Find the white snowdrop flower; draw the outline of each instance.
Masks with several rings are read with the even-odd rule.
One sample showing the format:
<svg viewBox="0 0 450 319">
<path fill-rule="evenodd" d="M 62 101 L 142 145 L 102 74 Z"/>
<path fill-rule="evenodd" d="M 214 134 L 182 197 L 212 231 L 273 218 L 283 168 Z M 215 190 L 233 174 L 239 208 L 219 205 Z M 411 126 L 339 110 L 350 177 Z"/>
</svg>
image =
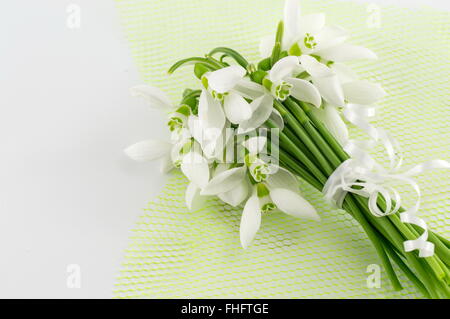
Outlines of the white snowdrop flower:
<svg viewBox="0 0 450 319">
<path fill-rule="evenodd" d="M 185 123 L 191 112 L 190 108 L 186 105 L 182 105 L 177 108 L 172 104 L 166 94 L 159 89 L 148 85 L 139 85 L 130 89 L 131 95 L 145 99 L 152 107 L 169 113 L 169 120 L 168 125 L 171 132 L 171 136 L 170 141 L 164 141 L 151 139 L 139 142 L 127 147 L 124 151 L 127 156 L 134 160 L 143 162 L 161 159 L 161 163 L 160 170 L 165 173 L 169 171 L 173 168 L 178 165 L 181 159 L 181 151 L 189 141 L 191 136 L 188 130 L 184 129 Z"/>
<path fill-rule="evenodd" d="M 225 170 L 215 175 L 202 189 L 200 193 L 202 195 L 216 195 L 222 193 L 227 192 L 231 190 L 241 182 L 246 176 L 246 172 L 247 168 L 244 166 L 240 166 L 236 167 L 233 167 Z"/>
<path fill-rule="evenodd" d="M 250 104 L 252 108 L 253 112 L 251 117 L 247 120 L 243 122 L 239 125 L 237 133 L 242 134 L 247 133 L 256 129 L 260 127 L 271 117 L 274 112 L 273 103 L 273 98 L 271 94 L 264 94 L 251 102 Z"/>
<path fill-rule="evenodd" d="M 321 103 L 321 98 L 319 92 L 315 86 L 308 81 L 294 77 L 299 74 L 304 70 L 300 64 L 297 56 L 287 56 L 277 61 L 272 67 L 267 76 L 263 81 L 263 85 L 272 93 L 275 98 L 282 101 L 291 95 L 298 99 L 312 104 L 318 107 Z"/>
<path fill-rule="evenodd" d="M 207 160 L 196 150 L 192 150 L 183 156 L 180 167 L 184 175 L 199 188 L 203 188 L 208 184 L 209 180 L 210 173 L 209 164 Z"/>
<path fill-rule="evenodd" d="M 223 102 L 223 108 L 226 116 L 229 121 L 234 124 L 239 124 L 247 120 L 251 117 L 253 111 L 249 103 L 245 98 L 253 99 L 263 93 L 262 88 L 247 79 L 243 79 L 247 72 L 244 68 L 238 65 L 233 65 L 205 74 L 207 81 L 208 88 L 215 99 Z"/>
<path fill-rule="evenodd" d="M 313 206 L 304 199 L 298 192 L 298 181 L 290 172 L 282 168 L 278 167 L 266 178 L 265 182 L 259 183 L 254 186 L 252 194 L 245 203 L 241 219 L 240 228 L 240 237 L 241 245 L 244 249 L 248 247 L 253 240 L 261 224 L 262 213 L 266 213 L 271 211 L 278 210 L 294 217 L 303 218 L 317 221 L 321 220 Z"/>
<path fill-rule="evenodd" d="M 326 15 L 322 13 L 312 14 L 301 16 L 299 0 L 286 0 L 284 11 L 284 19 L 285 29 L 284 36 L 282 40 L 282 48 L 291 54 L 299 56 L 305 54 L 317 56 L 326 61 L 343 62 L 359 59 L 375 59 L 376 55 L 370 50 L 360 46 L 344 43 L 348 36 L 347 32 L 343 28 L 336 26 L 325 26 Z M 263 38 L 260 44 L 260 53 L 262 57 L 266 57 L 270 56 L 275 43 L 275 37 L 272 36 Z"/>
<path fill-rule="evenodd" d="M 344 43 L 348 36 L 345 30 L 336 26 L 325 26 L 325 15 L 322 13 L 300 16 L 300 8 L 298 0 L 288 0 L 285 2 L 284 19 L 284 33 L 282 41 L 282 49 L 287 51 L 289 55 L 299 57 L 301 67 L 303 68 L 310 77 L 313 84 L 317 88 L 324 100 L 333 105 L 343 107 L 347 94 L 351 100 L 355 97 L 354 91 L 365 91 L 361 89 L 373 91 L 377 91 L 376 88 L 365 86 L 363 89 L 361 83 L 346 84 L 344 90 L 336 72 L 328 66 L 337 63 L 358 59 L 373 59 L 377 56 L 371 51 L 363 47 Z M 266 57 L 271 55 L 274 46 L 275 37 L 265 37 L 261 42 L 260 46 L 261 56 Z M 372 95 L 376 96 L 380 92 L 376 92 Z M 356 99 L 363 96 L 364 95 L 357 95 Z M 303 77 L 303 80 L 308 80 L 308 78 Z M 314 104 L 310 101 L 299 99 Z"/>
<path fill-rule="evenodd" d="M 250 182 L 245 174 L 244 177 L 229 190 L 218 194 L 217 195 L 222 201 L 234 207 L 240 205 L 243 201 L 247 199 L 249 194 L 250 188 Z M 214 171 L 214 175 L 213 178 L 228 169 L 230 165 L 222 163 L 218 165 Z"/>
<path fill-rule="evenodd" d="M 297 56 L 287 56 L 276 62 L 263 80 L 262 90 L 264 91 L 264 94 L 254 100 L 249 104 L 253 112 L 251 118 L 239 124 L 238 134 L 246 133 L 255 129 L 261 126 L 270 118 L 274 120 L 282 129 L 283 125 L 283 121 L 280 114 L 273 107 L 273 100 L 276 99 L 282 101 L 291 95 L 299 100 L 307 102 L 319 107 L 321 104 L 321 97 L 317 88 L 308 81 L 295 77 L 303 71 Z"/>
<path fill-rule="evenodd" d="M 181 140 L 174 143 L 158 140 L 151 140 L 145 140 L 134 144 L 126 148 L 124 152 L 127 156 L 136 161 L 143 162 L 151 161 L 156 160 L 161 160 L 160 171 L 166 173 L 178 165 L 181 157 L 180 153 L 182 148 L 187 142 L 187 140 Z"/>
<path fill-rule="evenodd" d="M 318 90 L 325 101 L 338 106 L 343 106 L 344 102 L 344 94 L 340 83 L 337 75 L 331 68 L 320 62 L 315 58 L 309 55 L 302 55 L 298 58 L 301 65 L 310 76 L 313 84 Z"/>
</svg>

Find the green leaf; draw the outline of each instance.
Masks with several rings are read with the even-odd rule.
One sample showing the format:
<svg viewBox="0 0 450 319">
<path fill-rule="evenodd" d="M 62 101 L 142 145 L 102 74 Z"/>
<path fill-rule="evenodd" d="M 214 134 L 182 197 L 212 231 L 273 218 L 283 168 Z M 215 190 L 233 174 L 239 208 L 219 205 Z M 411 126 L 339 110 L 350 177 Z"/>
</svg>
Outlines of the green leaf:
<svg viewBox="0 0 450 319">
<path fill-rule="evenodd" d="M 258 63 L 257 68 L 260 70 L 267 71 L 271 69 L 271 57 L 268 57 L 262 60 Z"/>
<path fill-rule="evenodd" d="M 222 53 L 225 55 L 230 57 L 235 60 L 238 64 L 247 69 L 249 63 L 241 54 L 234 50 L 230 48 L 224 47 L 218 47 L 210 51 L 209 55 L 212 55 L 216 53 Z"/>
<path fill-rule="evenodd" d="M 272 66 L 279 60 L 281 51 L 281 44 L 280 42 L 276 42 L 274 47 L 272 51 L 272 54 L 270 59 L 271 65 Z"/>
<path fill-rule="evenodd" d="M 264 78 L 266 77 L 267 73 L 267 72 L 262 70 L 258 70 L 250 74 L 250 78 L 255 82 L 259 84 L 262 84 Z"/>
<path fill-rule="evenodd" d="M 216 70 L 220 68 L 218 67 L 212 63 L 208 59 L 200 57 L 191 57 L 189 58 L 183 59 L 178 61 L 169 68 L 168 73 L 171 74 L 176 70 L 182 66 L 191 65 L 197 63 L 204 65 L 206 67 L 211 70 Z"/>
<path fill-rule="evenodd" d="M 284 25 L 283 21 L 280 21 L 278 25 L 275 40 L 275 42 L 279 42 L 281 44 L 282 42 L 284 30 Z"/>
</svg>

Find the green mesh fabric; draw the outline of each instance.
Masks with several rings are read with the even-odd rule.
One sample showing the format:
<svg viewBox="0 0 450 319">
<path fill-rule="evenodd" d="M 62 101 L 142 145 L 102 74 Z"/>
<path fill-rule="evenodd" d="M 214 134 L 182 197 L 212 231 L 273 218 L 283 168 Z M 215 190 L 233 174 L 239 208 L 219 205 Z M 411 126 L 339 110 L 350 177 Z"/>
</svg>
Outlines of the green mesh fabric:
<svg viewBox="0 0 450 319">
<path fill-rule="evenodd" d="M 114 296 L 120 298 L 142 297 L 155 298 L 211 297 L 232 298 L 413 298 L 421 296 L 404 276 L 399 276 L 406 289 L 394 293 L 383 270 L 381 288 L 367 288 L 367 265 L 379 263 L 376 253 L 360 226 L 345 212 L 334 209 L 323 200 L 322 194 L 303 184 L 303 194 L 317 209 L 323 220 L 319 223 L 296 219 L 281 213 L 264 215 L 261 228 L 249 250 L 241 249 L 239 243 L 240 210 L 210 199 L 201 210 L 189 212 L 184 203 L 185 178 L 175 171 L 170 177 L 160 196 L 150 202 L 134 228 L 114 290 Z M 340 1 L 302 1 L 303 13 L 326 12 L 329 24 L 340 24 L 352 33 L 351 42 L 369 47 L 379 55 L 378 61 L 352 63 L 362 78 L 381 83 L 389 94 L 382 102 L 376 124 L 389 130 L 399 141 L 403 148 L 406 167 L 434 158 L 450 159 L 450 132 L 448 124 L 450 119 L 448 74 L 450 57 L 449 14 L 425 8 L 414 10 L 391 7 L 380 7 L 380 28 L 369 27 L 367 21 L 370 14 L 366 5 Z M 147 1 L 115 0 L 134 59 L 144 81 L 168 91 L 175 102 L 185 87 L 198 87 L 189 67 L 170 77 L 166 75 L 167 68 L 177 59 L 205 53 L 217 46 L 230 46 L 255 62 L 258 58 L 258 42 L 262 36 L 273 33 L 282 14 L 283 1 L 267 0 L 228 1 L 204 0 L 189 1 L 181 0 Z M 417 177 L 423 191 L 421 214 L 432 228 L 448 238 L 450 228 L 448 215 L 450 182 L 448 172 L 436 171 Z M 412 203 L 413 191 L 400 186 L 406 205 Z M 353 137 L 360 134 L 352 130 Z"/>
</svg>

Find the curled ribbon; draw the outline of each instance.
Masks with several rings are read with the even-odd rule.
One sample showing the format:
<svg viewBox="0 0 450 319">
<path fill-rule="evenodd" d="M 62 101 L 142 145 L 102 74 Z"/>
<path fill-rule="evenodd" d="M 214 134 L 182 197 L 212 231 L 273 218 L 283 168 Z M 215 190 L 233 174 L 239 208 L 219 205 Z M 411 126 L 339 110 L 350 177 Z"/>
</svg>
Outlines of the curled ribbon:
<svg viewBox="0 0 450 319">
<path fill-rule="evenodd" d="M 419 250 L 419 257 L 431 257 L 434 253 L 434 244 L 428 241 L 428 230 L 426 222 L 415 215 L 420 208 L 421 196 L 420 188 L 417 183 L 412 177 L 432 169 L 450 168 L 450 163 L 443 160 L 432 160 L 418 165 L 405 172 L 400 172 L 403 161 L 396 142 L 387 132 L 370 124 L 369 118 L 375 116 L 375 108 L 353 104 L 348 104 L 343 111 L 345 118 L 369 135 L 370 139 L 366 141 L 348 141 L 344 148 L 351 158 L 343 162 L 329 177 L 323 189 L 323 193 L 328 201 L 334 201 L 340 208 L 348 191 L 352 193 L 368 198 L 369 211 L 376 217 L 381 217 L 397 213 L 401 207 L 401 197 L 398 191 L 389 184 L 395 181 L 403 182 L 411 186 L 417 194 L 416 204 L 399 215 L 401 222 L 417 225 L 425 231 L 415 240 L 408 240 L 403 243 L 405 252 Z M 386 151 L 389 162 L 389 168 L 384 167 L 376 162 L 369 154 L 368 149 L 372 148 L 380 143 Z M 386 200 L 386 208 L 383 212 L 377 204 L 379 194 Z"/>
</svg>

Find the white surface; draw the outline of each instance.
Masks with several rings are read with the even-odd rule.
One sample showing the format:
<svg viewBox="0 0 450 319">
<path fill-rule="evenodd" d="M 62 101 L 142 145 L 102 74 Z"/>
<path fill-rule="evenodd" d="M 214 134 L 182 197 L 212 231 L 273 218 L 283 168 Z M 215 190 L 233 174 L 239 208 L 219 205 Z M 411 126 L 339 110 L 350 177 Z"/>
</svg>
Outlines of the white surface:
<svg viewBox="0 0 450 319">
<path fill-rule="evenodd" d="M 35 1 L 14 0 L 0 2 L 0 103 L 1 109 L 0 124 L 1 160 L 0 173 L 0 245 L 2 252 L 0 263 L 0 297 L 30 297 L 49 298 L 108 297 L 112 295 L 113 284 L 133 223 L 147 202 L 157 194 L 164 180 L 158 170 L 157 164 L 139 164 L 129 161 L 122 153 L 122 149 L 130 143 L 165 133 L 162 117 L 158 112 L 150 109 L 141 101 L 132 99 L 127 92 L 129 87 L 140 82 L 120 26 L 113 0 Z M 79 4 L 81 9 L 81 29 L 68 29 L 66 7 L 71 3 Z M 71 264 L 78 264 L 81 270 L 81 288 L 68 288 L 66 267 Z M 425 4 L 449 10 L 449 1 L 379 1 L 364 2 L 407 5 Z"/>
<path fill-rule="evenodd" d="M 1 1 L 0 8 L 0 81 L 2 89 L 0 96 L 1 113 L 0 120 L 1 159 L 0 174 L 0 242 L 2 253 L 0 263 L 0 297 L 108 297 L 112 296 L 113 282 L 134 222 L 148 200 L 157 194 L 164 180 L 155 164 L 138 164 L 123 156 L 122 149 L 131 143 L 166 132 L 160 114 L 146 106 L 144 102 L 130 97 L 128 88 L 141 82 L 130 56 L 113 1 L 80 0 L 81 18 L 80 30 L 66 28 L 66 8 L 70 1 Z M 68 288 L 66 267 L 70 264 L 79 264 L 81 271 L 81 288 Z"/>
</svg>

